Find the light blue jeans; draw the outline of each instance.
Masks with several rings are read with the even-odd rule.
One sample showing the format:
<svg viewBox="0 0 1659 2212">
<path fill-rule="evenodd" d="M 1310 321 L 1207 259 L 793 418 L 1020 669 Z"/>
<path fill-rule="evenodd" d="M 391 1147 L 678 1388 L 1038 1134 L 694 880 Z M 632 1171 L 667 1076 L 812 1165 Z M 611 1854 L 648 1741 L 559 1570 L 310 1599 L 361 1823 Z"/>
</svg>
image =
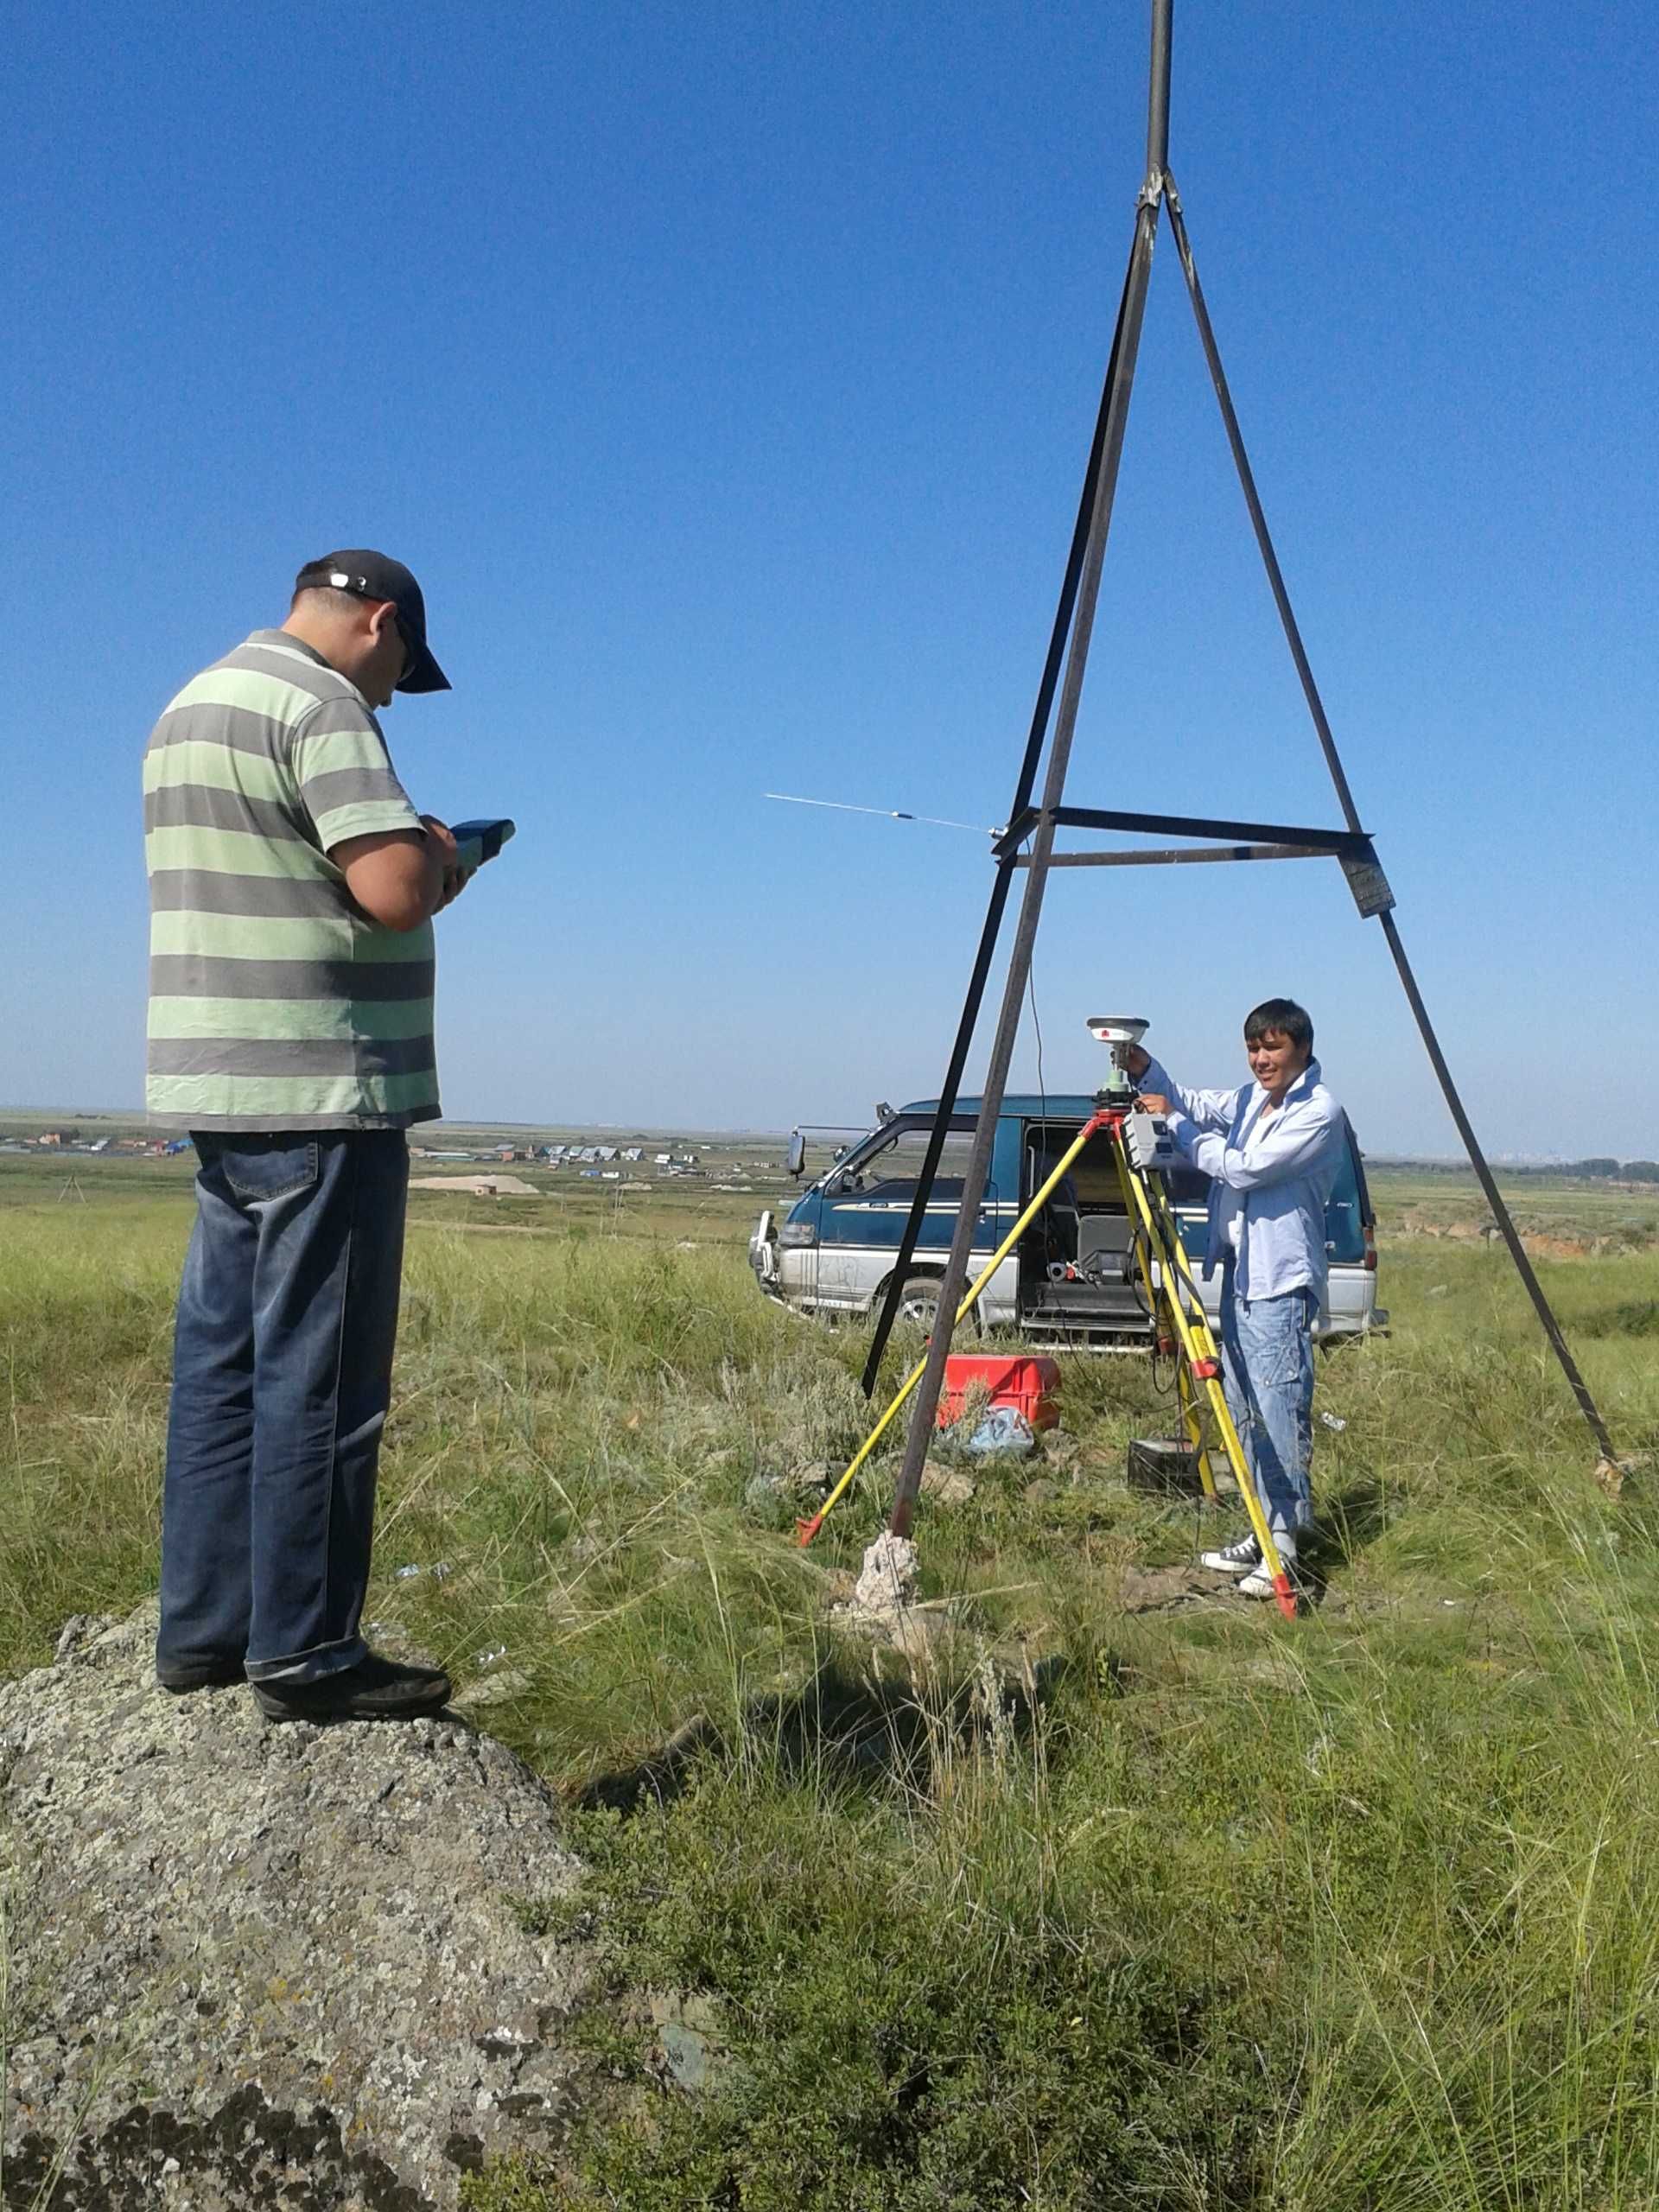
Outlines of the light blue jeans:
<svg viewBox="0 0 1659 2212">
<path fill-rule="evenodd" d="M 1309 1471 L 1313 1369 L 1313 1332 L 1320 1301 L 1313 1291 L 1303 1287 L 1271 1299 L 1246 1300 L 1235 1295 L 1233 1263 L 1224 1262 L 1221 1307 L 1224 1391 L 1275 1545 L 1294 1557 L 1300 1535 L 1312 1524 Z"/>
</svg>

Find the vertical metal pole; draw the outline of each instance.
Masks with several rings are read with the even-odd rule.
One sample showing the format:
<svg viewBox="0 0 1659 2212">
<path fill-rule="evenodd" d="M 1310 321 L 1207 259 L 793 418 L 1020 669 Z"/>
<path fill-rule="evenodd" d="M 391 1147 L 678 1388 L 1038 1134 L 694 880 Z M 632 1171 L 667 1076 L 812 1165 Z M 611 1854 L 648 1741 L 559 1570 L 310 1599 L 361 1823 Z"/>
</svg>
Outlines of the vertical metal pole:
<svg viewBox="0 0 1659 2212">
<path fill-rule="evenodd" d="M 1153 0 L 1147 148 L 1147 180 L 1150 184 L 1160 179 L 1166 168 L 1168 155 L 1168 129 L 1173 25 L 1173 0 Z"/>
<path fill-rule="evenodd" d="M 1178 193 L 1170 179 L 1167 194 L 1172 232 L 1180 259 L 1203 348 L 1268 579 L 1340 806 L 1351 831 L 1363 828 L 1294 613 L 1250 467 L 1196 268 Z M 1534 1269 L 1462 1103 L 1413 973 L 1391 910 L 1378 916 L 1426 1050 L 1484 1194 L 1545 1334 L 1605 1459 L 1615 1459 L 1613 1442 Z"/>
<path fill-rule="evenodd" d="M 938 1316 L 912 1407 L 890 1522 L 894 1535 L 907 1535 L 935 1420 L 958 1305 L 962 1299 L 1027 985 L 1056 826 L 1054 815 L 1062 798 L 1088 657 L 1143 318 L 1162 187 L 1161 175 L 1148 178 L 1141 195 L 1126 285 L 1116 372 L 1109 398 L 1105 441 L 1059 706 L 1020 915 L 949 1259 L 940 1291 Z M 1154 0 L 1154 28 L 1161 17 L 1167 35 L 1169 0 Z"/>
<path fill-rule="evenodd" d="M 976 1027 L 1019 857 L 1010 852 L 998 866 L 957 1030 L 917 1180 L 917 1187 L 863 1369 L 861 1386 L 867 1399 L 873 1396 L 883 1356 L 901 1303 L 904 1284 L 915 1253 Z M 1094 510 L 1128 294 L 1127 272 L 1059 599 L 1015 791 L 1007 820 L 1011 823 L 1023 816 L 1031 799 L 1069 634 Z"/>
</svg>

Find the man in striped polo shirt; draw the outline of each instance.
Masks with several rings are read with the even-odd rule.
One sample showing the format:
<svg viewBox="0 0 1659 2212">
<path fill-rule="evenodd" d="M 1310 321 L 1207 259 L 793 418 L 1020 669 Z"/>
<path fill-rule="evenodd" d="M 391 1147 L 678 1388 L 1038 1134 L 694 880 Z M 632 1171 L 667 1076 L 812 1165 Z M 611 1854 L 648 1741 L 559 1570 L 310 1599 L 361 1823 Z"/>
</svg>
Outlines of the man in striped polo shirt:
<svg viewBox="0 0 1659 2212">
<path fill-rule="evenodd" d="M 199 1156 L 198 1211 L 178 1303 L 164 1493 L 158 1680 L 174 1693 L 246 1680 L 272 1719 L 392 1718 L 438 1710 L 452 1688 L 439 1670 L 395 1665 L 370 1652 L 359 1632 L 369 1569 L 377 1468 L 397 1326 L 408 1168 L 405 1128 L 439 1113 L 433 1038 L 433 918 L 465 883 L 447 827 L 415 810 L 396 775 L 374 712 L 393 696 L 450 688 L 426 643 L 423 596 L 407 568 L 360 549 L 307 564 L 282 628 L 260 630 L 179 692 L 153 731 L 143 762 L 146 846 L 152 906 L 148 1103 L 154 1125 L 190 1134 Z"/>
</svg>

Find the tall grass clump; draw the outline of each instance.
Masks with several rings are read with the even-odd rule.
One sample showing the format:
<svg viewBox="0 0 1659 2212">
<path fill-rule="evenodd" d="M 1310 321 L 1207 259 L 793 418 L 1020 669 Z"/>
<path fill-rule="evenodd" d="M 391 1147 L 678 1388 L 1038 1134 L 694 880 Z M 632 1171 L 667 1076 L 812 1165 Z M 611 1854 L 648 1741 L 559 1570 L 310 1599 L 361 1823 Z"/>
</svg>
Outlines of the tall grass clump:
<svg viewBox="0 0 1659 2212">
<path fill-rule="evenodd" d="M 55 1630 L 71 1613 L 127 1609 L 153 1582 L 172 1319 L 186 1214 L 175 1206 L 143 1210 L 54 1207 L 8 1210 L 0 1219 L 0 1667 L 10 1670 L 48 1658 Z"/>
</svg>

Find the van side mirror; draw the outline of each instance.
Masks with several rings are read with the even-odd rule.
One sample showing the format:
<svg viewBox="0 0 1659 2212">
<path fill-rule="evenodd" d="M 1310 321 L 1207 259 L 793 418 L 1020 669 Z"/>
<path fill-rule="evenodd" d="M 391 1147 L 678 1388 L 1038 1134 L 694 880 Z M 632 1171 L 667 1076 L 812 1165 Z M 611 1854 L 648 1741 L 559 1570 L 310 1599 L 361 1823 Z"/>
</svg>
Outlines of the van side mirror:
<svg viewBox="0 0 1659 2212">
<path fill-rule="evenodd" d="M 801 1130 L 792 1131 L 789 1139 L 785 1164 L 786 1173 L 792 1178 L 798 1179 L 804 1169 L 805 1155 L 805 1141 Z"/>
</svg>

